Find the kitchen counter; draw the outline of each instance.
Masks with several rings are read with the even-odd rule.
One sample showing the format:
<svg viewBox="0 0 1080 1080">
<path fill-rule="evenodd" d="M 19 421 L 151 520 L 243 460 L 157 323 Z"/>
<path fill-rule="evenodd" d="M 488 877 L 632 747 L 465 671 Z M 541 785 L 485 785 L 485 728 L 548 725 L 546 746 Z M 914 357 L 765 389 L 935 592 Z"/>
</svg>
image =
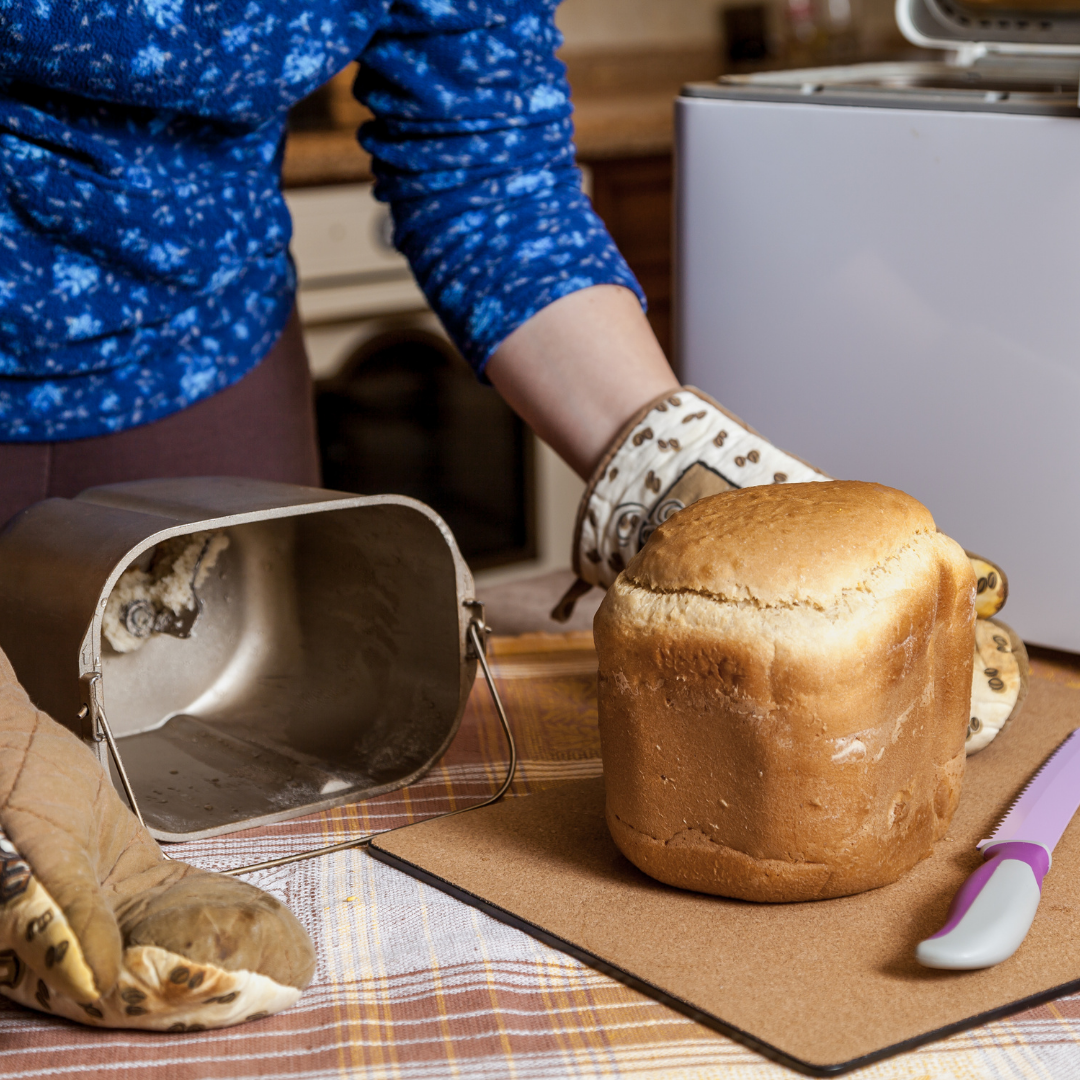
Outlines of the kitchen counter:
<svg viewBox="0 0 1080 1080">
<path fill-rule="evenodd" d="M 697 50 L 564 54 L 573 93 L 575 136 L 579 159 L 585 161 L 670 154 L 674 142 L 673 103 L 683 83 L 714 78 L 719 74 L 719 58 L 714 47 Z M 283 172 L 284 186 L 293 187 L 360 182 L 372 179 L 370 156 L 357 145 L 355 131 L 371 114 L 352 98 L 351 87 L 356 68 L 350 67 L 323 88 L 290 133 L 286 145 Z"/>
<path fill-rule="evenodd" d="M 573 95 L 575 136 L 579 159 L 585 163 L 669 155 L 674 145 L 674 100 L 685 83 L 717 79 L 722 67 L 718 46 L 711 44 L 700 48 L 564 52 L 560 54 L 566 64 Z M 357 145 L 355 131 L 371 114 L 352 97 L 351 87 L 357 71 L 354 63 L 294 110 L 285 151 L 283 179 L 286 188 L 371 181 L 371 157 Z M 869 53 L 843 57 L 845 61 L 877 59 L 913 52 L 910 47 L 888 42 Z M 786 61 L 770 59 L 756 66 L 760 68 L 782 67 L 797 59 L 789 56 Z"/>
<path fill-rule="evenodd" d="M 670 153 L 673 145 L 673 105 L 675 92 L 589 97 L 574 103 L 575 140 L 581 161 Z M 282 179 L 286 188 L 368 181 L 372 179 L 370 156 L 357 143 L 354 129 L 291 132 L 287 140 Z"/>
<path fill-rule="evenodd" d="M 354 128 L 306 131 L 290 131 L 286 142 L 282 174 L 283 187 L 290 188 L 363 182 L 373 180 L 370 156 L 358 145 Z"/>
</svg>

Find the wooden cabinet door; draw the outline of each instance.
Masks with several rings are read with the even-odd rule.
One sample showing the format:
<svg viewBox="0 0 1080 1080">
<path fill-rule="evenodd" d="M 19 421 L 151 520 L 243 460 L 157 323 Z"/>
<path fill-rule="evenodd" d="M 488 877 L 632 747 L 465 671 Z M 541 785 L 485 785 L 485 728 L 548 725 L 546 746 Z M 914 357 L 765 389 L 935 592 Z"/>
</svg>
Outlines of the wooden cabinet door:
<svg viewBox="0 0 1080 1080">
<path fill-rule="evenodd" d="M 672 266 L 673 162 L 670 154 L 656 156 L 594 160 L 588 162 L 593 178 L 592 202 L 645 291 L 648 301 L 648 318 L 666 354 L 672 358 Z"/>
</svg>

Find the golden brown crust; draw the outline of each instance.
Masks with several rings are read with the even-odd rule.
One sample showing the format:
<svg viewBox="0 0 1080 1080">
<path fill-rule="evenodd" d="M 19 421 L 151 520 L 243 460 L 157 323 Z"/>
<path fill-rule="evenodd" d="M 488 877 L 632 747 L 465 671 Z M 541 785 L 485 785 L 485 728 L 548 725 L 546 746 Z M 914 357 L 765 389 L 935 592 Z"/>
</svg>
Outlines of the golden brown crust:
<svg viewBox="0 0 1080 1080">
<path fill-rule="evenodd" d="M 596 618 L 600 717 L 609 825 L 618 846 L 638 867 L 670 884 L 752 900 L 789 901 L 844 895 L 892 882 L 929 852 L 952 818 L 963 774 L 973 651 L 974 577 L 960 547 L 934 530 L 931 516 L 916 500 L 877 485 L 819 483 L 729 492 L 689 507 L 663 526 L 609 592 Z"/>
<path fill-rule="evenodd" d="M 818 606 L 834 602 L 842 590 L 860 587 L 869 573 L 892 557 L 918 534 L 936 532 L 932 516 L 924 506 L 906 494 L 881 485 L 852 481 L 764 486 L 723 493 L 700 500 L 662 524 L 626 570 L 631 581 L 653 591 L 688 589 L 723 599 L 747 600 L 766 605 L 808 603 Z"/>
</svg>

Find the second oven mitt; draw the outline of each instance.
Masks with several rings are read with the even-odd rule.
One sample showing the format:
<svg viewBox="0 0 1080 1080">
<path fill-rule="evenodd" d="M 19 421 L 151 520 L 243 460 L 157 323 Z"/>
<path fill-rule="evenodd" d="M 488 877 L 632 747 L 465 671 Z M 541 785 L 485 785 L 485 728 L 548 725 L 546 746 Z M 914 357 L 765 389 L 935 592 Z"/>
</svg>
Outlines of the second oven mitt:
<svg viewBox="0 0 1080 1080">
<path fill-rule="evenodd" d="M 179 1032 L 226 1026 L 276 1013 L 295 1003 L 314 972 L 315 954 L 309 937 L 294 915 L 277 900 L 247 883 L 166 859 L 151 836 L 122 802 L 94 755 L 76 736 L 33 706 L 4 655 L 0 652 L 0 993 L 29 1007 L 91 1025 Z"/>
<path fill-rule="evenodd" d="M 732 489 L 768 484 L 826 481 L 832 478 L 778 448 L 703 392 L 689 386 L 656 399 L 637 412 L 617 435 L 591 477 L 579 507 L 573 543 L 572 564 L 578 579 L 551 613 L 556 622 L 567 620 L 578 598 L 595 586 L 607 588 L 662 523 L 679 510 L 703 497 Z M 1021 641 L 1006 624 L 990 620 L 1002 607 L 1009 591 L 1004 573 L 991 562 L 969 553 L 977 581 L 975 662 L 967 753 L 984 748 L 1019 710 L 1027 689 L 1027 658 Z"/>
</svg>

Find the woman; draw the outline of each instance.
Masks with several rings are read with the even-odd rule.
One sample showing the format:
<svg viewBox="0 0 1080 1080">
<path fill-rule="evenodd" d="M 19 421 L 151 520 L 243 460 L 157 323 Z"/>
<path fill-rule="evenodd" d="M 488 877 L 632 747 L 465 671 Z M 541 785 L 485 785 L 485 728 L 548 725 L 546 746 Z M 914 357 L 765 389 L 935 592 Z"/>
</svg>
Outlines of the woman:
<svg viewBox="0 0 1080 1080">
<path fill-rule="evenodd" d="M 0 0 L 0 522 L 40 498 L 141 477 L 228 473 L 314 484 L 318 481 L 306 364 L 295 318 L 288 218 L 278 185 L 287 109 L 355 57 L 362 61 L 357 93 L 376 116 L 359 137 L 374 159 L 378 196 L 391 202 L 396 236 L 431 304 L 469 362 L 589 482 L 573 551 L 582 587 L 608 584 L 663 518 L 694 499 L 726 487 L 824 478 L 777 449 L 698 392 L 681 391 L 641 311 L 641 291 L 581 192 L 571 139 L 570 106 L 550 0 L 129 0 Z M 78 739 L 33 708 L 0 654 L 0 991 L 32 1007 L 92 1024 L 186 1031 L 262 1017 L 293 1002 L 312 974 L 315 957 L 302 927 L 276 900 L 241 882 L 165 860 Z"/>
<path fill-rule="evenodd" d="M 377 117 L 360 135 L 374 159 L 378 196 L 391 202 L 396 236 L 430 302 L 466 358 L 579 473 L 587 476 L 628 415 L 678 385 L 641 312 L 641 291 L 581 192 L 571 139 L 570 105 L 550 0 L 152 0 L 0 3 L 0 524 L 34 501 L 99 484 L 157 476 L 230 474 L 318 484 L 308 371 L 296 320 L 289 218 L 279 189 L 281 150 L 288 108 L 355 57 L 362 61 L 357 93 Z M 93 1024 L 187 1030 L 254 1018 L 290 1005 L 312 974 L 314 957 L 304 930 L 280 904 L 245 883 L 164 860 L 77 738 L 34 709 L 0 654 L 0 991 L 31 1007 Z"/>
<path fill-rule="evenodd" d="M 199 7 L 194 0 L 131 0 L 125 8 L 88 0 L 59 5 L 38 0 L 0 10 L 0 521 L 49 494 L 69 496 L 92 484 L 154 476 L 227 473 L 317 484 L 307 372 L 293 309 L 295 276 L 288 254 L 290 223 L 280 190 L 281 150 L 288 108 L 355 57 L 362 62 L 356 93 L 377 117 L 359 136 L 374 158 L 377 196 L 392 203 L 396 242 L 463 355 L 580 474 L 586 475 L 626 415 L 677 383 L 642 314 L 640 289 L 583 195 L 574 159 L 569 97 L 550 0 L 237 0 Z"/>
</svg>

